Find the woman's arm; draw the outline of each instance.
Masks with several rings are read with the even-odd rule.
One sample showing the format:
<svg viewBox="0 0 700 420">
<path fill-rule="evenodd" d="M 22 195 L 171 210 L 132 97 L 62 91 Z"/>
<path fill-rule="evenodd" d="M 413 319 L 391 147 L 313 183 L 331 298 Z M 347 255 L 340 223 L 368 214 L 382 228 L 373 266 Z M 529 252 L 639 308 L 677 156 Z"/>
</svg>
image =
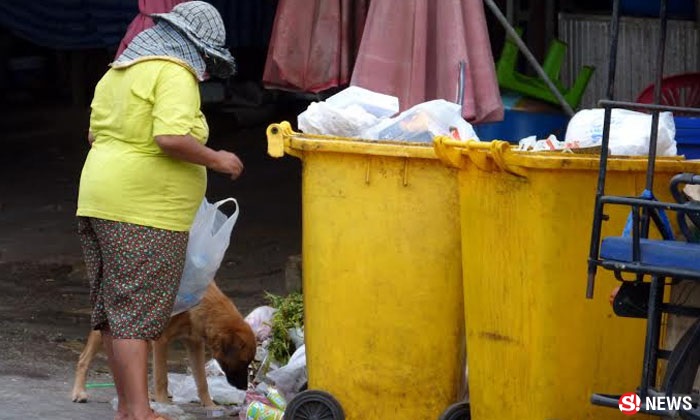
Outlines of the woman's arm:
<svg viewBox="0 0 700 420">
<path fill-rule="evenodd" d="M 215 171 L 231 175 L 232 179 L 236 179 L 240 175 L 243 170 L 243 165 L 239 158 L 234 154 L 230 152 L 222 150 L 216 151 L 202 144 L 193 137 L 189 135 L 161 135 L 154 138 L 156 142 L 163 152 L 173 158 L 196 164 L 203 165 Z"/>
</svg>

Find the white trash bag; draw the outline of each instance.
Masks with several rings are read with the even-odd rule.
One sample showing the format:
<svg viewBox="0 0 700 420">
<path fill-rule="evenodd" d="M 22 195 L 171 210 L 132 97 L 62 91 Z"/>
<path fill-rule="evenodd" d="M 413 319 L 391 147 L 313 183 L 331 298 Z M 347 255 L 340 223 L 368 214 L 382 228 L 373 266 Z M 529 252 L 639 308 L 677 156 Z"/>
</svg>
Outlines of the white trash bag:
<svg viewBox="0 0 700 420">
<path fill-rule="evenodd" d="M 358 86 L 351 86 L 328 98 L 325 102 L 333 106 L 338 109 L 343 109 L 353 105 L 359 106 L 375 117 L 380 118 L 390 117 L 399 112 L 399 101 L 398 97 L 379 93 L 362 88 Z"/>
<path fill-rule="evenodd" d="M 431 143 L 434 137 L 442 135 L 456 137 L 462 140 L 480 140 L 472 127 L 461 115 L 462 107 L 458 104 L 439 99 L 422 103 L 415 106 L 390 119 L 386 119 L 364 131 L 361 135 L 363 138 L 377 140 L 390 140 Z"/>
<path fill-rule="evenodd" d="M 232 198 L 225 199 L 212 204 L 205 199 L 202 202 L 196 215 L 190 231 L 185 264 L 178 292 L 172 314 L 173 316 L 185 311 L 197 305 L 219 268 L 230 242 L 231 234 L 239 214 L 239 207 L 237 201 Z M 232 216 L 227 216 L 220 210 L 221 206 L 230 202 L 235 203 L 236 209 Z"/>
<path fill-rule="evenodd" d="M 289 401 L 301 388 L 307 381 L 307 377 L 305 345 L 301 345 L 294 353 L 287 364 L 280 368 L 267 373 L 267 378 L 272 381 L 279 392 Z"/>
<path fill-rule="evenodd" d="M 398 98 L 382 94 L 355 86 L 351 86 L 321 102 L 311 103 L 307 109 L 298 116 L 298 126 L 301 131 L 308 134 L 330 135 L 345 137 L 357 137 L 366 129 L 376 124 L 384 118 L 388 117 L 398 112 L 399 108 Z"/>
<path fill-rule="evenodd" d="M 609 148 L 612 155 L 635 156 L 648 156 L 652 123 L 652 115 L 624 109 L 612 109 Z M 565 142 L 600 145 L 602 141 L 604 120 L 604 109 L 597 108 L 583 110 L 576 113 L 569 123 L 567 129 Z M 676 129 L 672 113 L 663 111 L 659 116 L 657 148 L 657 156 L 677 156 L 677 148 L 675 138 Z"/>
<path fill-rule="evenodd" d="M 238 389 L 230 385 L 227 381 L 225 374 L 216 359 L 210 359 L 205 365 L 205 374 L 210 395 L 216 403 L 225 405 L 242 404 L 245 400 L 246 392 Z M 189 375 L 173 373 L 168 373 L 168 389 L 173 398 L 173 402 L 179 404 L 193 402 L 200 402 L 197 392 L 196 384 L 193 375 Z"/>
<path fill-rule="evenodd" d="M 245 317 L 245 321 L 249 324 L 255 335 L 258 342 L 262 342 L 271 336 L 271 325 L 273 316 L 277 310 L 270 306 L 261 306 L 256 308 L 249 314 Z"/>
</svg>

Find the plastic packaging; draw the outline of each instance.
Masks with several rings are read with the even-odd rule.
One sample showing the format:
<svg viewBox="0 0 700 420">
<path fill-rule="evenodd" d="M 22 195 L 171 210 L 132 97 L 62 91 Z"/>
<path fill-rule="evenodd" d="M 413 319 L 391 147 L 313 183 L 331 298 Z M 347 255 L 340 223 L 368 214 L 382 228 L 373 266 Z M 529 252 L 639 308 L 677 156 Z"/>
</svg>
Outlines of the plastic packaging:
<svg viewBox="0 0 700 420">
<path fill-rule="evenodd" d="M 203 295 L 219 268 L 229 244 L 232 231 L 238 217 L 239 209 L 237 201 L 232 198 L 219 201 L 213 204 L 209 203 L 205 198 L 200 205 L 189 233 L 189 238 L 184 268 L 172 315 L 176 315 L 189 309 L 199 303 Z M 227 202 L 232 202 L 236 204 L 236 211 L 230 216 L 226 216 L 219 208 Z"/>
<path fill-rule="evenodd" d="M 290 399 L 296 394 L 307 381 L 305 346 L 303 345 L 294 352 L 287 365 L 266 374 L 267 378 L 272 381 L 277 389 L 285 398 Z"/>
<path fill-rule="evenodd" d="M 559 141 L 555 135 L 551 135 L 546 139 L 538 140 L 536 136 L 530 136 L 520 140 L 517 150 L 539 152 L 539 151 L 572 150 L 583 148 L 594 147 L 596 144 L 591 141 L 577 142 L 579 141 L 569 142 L 570 143 Z"/>
<path fill-rule="evenodd" d="M 652 115 L 634 111 L 621 109 L 613 109 L 612 111 L 609 147 L 612 155 L 637 156 L 648 156 L 652 123 Z M 569 123 L 565 139 L 566 143 L 575 142 L 600 145 L 602 141 L 604 118 L 604 109 L 597 108 L 583 110 L 576 113 Z M 659 116 L 657 150 L 657 156 L 674 156 L 678 153 L 675 138 L 675 123 L 671 112 L 661 112 Z"/>
<path fill-rule="evenodd" d="M 295 345 L 295 349 L 297 349 L 304 345 L 304 332 L 302 328 L 292 328 L 288 330 L 288 334 L 290 339 L 293 343 Z"/>
<path fill-rule="evenodd" d="M 262 306 L 254 309 L 250 314 L 245 317 L 245 321 L 249 324 L 256 336 L 258 342 L 262 342 L 269 338 L 271 333 L 271 326 L 272 318 L 277 309 L 270 306 Z"/>
<path fill-rule="evenodd" d="M 310 134 L 320 134 L 347 137 L 358 137 L 363 130 L 375 125 L 382 119 L 397 113 L 399 109 L 398 98 L 374 92 L 356 86 L 352 86 L 323 101 L 310 104 L 306 111 L 298 115 L 298 126 L 302 132 Z"/>
<path fill-rule="evenodd" d="M 364 131 L 361 135 L 365 139 L 384 140 L 394 140 L 412 142 L 431 142 L 435 136 L 444 135 L 463 140 L 479 140 L 472 126 L 461 117 L 461 105 L 443 100 L 434 100 L 417 105 L 395 117 L 384 121 Z"/>
<path fill-rule="evenodd" d="M 218 408 L 207 409 L 206 414 L 207 418 L 216 418 L 223 417 L 227 414 L 224 408 L 220 408 L 216 407 Z"/>
<path fill-rule="evenodd" d="M 356 86 L 351 86 L 328 98 L 325 102 L 337 108 L 342 109 L 354 105 L 360 106 L 369 113 L 378 118 L 390 117 L 399 111 L 399 99 L 396 97 L 375 92 Z"/>
<path fill-rule="evenodd" d="M 309 105 L 306 111 L 299 115 L 298 120 L 298 125 L 300 130 L 305 133 L 312 134 L 321 134 L 345 137 L 357 137 L 363 130 L 376 124 L 380 120 L 368 112 L 358 105 L 351 105 L 345 108 L 337 108 L 324 102 L 316 102 Z"/>
<path fill-rule="evenodd" d="M 218 404 L 226 405 L 241 404 L 245 402 L 246 392 L 238 389 L 230 385 L 224 376 L 207 376 L 206 378 L 209 391 L 211 398 Z M 174 373 L 168 373 L 168 390 L 172 397 L 172 402 L 176 404 L 183 404 L 193 402 L 199 402 L 196 384 L 193 376 Z"/>
</svg>

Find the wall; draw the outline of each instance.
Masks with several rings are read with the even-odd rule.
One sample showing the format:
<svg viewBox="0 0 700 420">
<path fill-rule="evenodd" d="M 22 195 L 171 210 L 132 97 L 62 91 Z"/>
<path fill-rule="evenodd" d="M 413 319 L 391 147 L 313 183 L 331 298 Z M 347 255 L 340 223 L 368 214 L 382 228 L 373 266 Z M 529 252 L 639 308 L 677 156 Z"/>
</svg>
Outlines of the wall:
<svg viewBox="0 0 700 420">
<path fill-rule="evenodd" d="M 591 15 L 559 14 L 559 37 L 570 45 L 565 65 L 562 72 L 562 80 L 565 84 L 570 85 L 581 67 L 585 65 L 595 66 L 596 70 L 582 101 L 581 107 L 594 107 L 598 100 L 604 99 L 607 85 L 607 72 L 609 53 L 610 15 Z M 615 100 L 635 100 L 640 92 L 653 82 L 656 68 L 657 40 L 659 35 L 658 20 L 653 19 L 622 17 L 621 22 L 617 61 L 617 70 L 615 86 Z M 665 75 L 700 71 L 700 31 L 695 23 L 690 21 L 669 20 L 666 45 Z"/>
</svg>

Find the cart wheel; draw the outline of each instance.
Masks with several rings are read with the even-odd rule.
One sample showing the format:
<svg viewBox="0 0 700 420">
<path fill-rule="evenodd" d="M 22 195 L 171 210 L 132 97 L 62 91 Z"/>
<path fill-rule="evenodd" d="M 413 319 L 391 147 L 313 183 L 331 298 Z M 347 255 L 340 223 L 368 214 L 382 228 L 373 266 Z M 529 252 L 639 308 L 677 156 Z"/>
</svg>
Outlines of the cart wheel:
<svg viewBox="0 0 700 420">
<path fill-rule="evenodd" d="M 439 420 L 471 420 L 470 411 L 470 407 L 468 402 L 462 402 L 451 405 L 440 417 Z"/>
<path fill-rule="evenodd" d="M 326 392 L 313 390 L 308 390 L 300 393 L 291 400 L 285 410 L 284 416 L 285 420 L 344 420 L 345 416 L 340 404 L 332 395 Z"/>
</svg>

